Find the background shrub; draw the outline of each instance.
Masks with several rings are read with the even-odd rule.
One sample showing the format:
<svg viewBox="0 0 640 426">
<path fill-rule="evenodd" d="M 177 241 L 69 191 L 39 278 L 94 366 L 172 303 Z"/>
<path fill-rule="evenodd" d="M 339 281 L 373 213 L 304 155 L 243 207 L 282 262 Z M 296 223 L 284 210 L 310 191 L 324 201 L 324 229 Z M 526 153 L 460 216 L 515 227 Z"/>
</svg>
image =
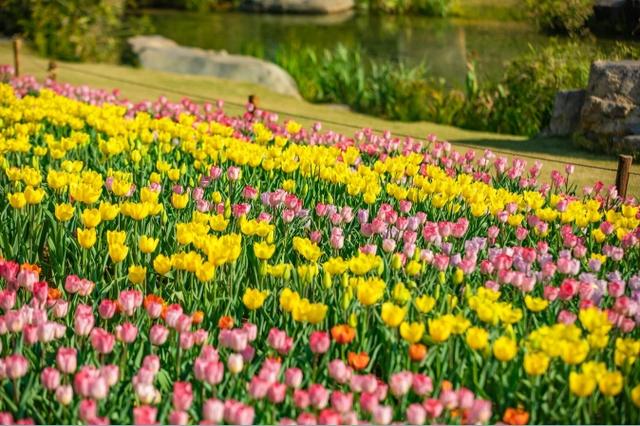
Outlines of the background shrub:
<svg viewBox="0 0 640 426">
<path fill-rule="evenodd" d="M 592 14 L 595 0 L 526 0 L 526 4 L 537 25 L 542 29 L 560 32 L 575 33 L 584 27 L 587 21 Z"/>
</svg>

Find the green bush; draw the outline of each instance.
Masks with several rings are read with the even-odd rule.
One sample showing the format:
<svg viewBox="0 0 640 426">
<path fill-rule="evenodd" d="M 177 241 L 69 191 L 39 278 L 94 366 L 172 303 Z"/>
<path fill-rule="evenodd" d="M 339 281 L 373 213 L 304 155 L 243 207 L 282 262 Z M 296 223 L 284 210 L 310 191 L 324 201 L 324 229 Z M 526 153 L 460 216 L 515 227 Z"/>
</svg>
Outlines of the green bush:
<svg viewBox="0 0 640 426">
<path fill-rule="evenodd" d="M 537 25 L 542 29 L 559 32 L 575 33 L 582 29 L 592 14 L 595 0 L 526 0 L 527 6 Z"/>
<path fill-rule="evenodd" d="M 4 31 L 8 33 L 22 33 L 42 56 L 74 61 L 116 62 L 121 59 L 127 37 L 150 28 L 149 20 L 135 17 L 135 2 L 130 0 L 1 0 L 5 2 L 14 25 Z"/>
<path fill-rule="evenodd" d="M 429 16 L 434 16 L 443 17 L 447 15 L 453 0 L 361 0 L 357 2 L 360 6 L 376 12 L 399 14 L 413 12 Z"/>
<path fill-rule="evenodd" d="M 606 51 L 585 43 L 554 43 L 544 49 L 538 50 L 531 49 L 528 53 L 510 62 L 499 82 L 495 83 L 478 80 L 474 64 L 470 62 L 464 90 L 449 89 L 444 81 L 430 78 L 424 66 L 408 67 L 401 63 L 373 61 L 366 61 L 360 49 L 348 49 L 340 44 L 336 49 L 317 52 L 311 49 L 278 50 L 275 61 L 289 72 L 296 81 L 303 97 L 314 102 L 346 104 L 354 110 L 390 119 L 408 121 L 424 120 L 471 129 L 532 136 L 537 134 L 549 123 L 556 93 L 560 90 L 586 87 L 588 80 L 590 64 L 595 59 L 632 59 L 640 57 L 638 49 L 622 44 Z"/>
</svg>

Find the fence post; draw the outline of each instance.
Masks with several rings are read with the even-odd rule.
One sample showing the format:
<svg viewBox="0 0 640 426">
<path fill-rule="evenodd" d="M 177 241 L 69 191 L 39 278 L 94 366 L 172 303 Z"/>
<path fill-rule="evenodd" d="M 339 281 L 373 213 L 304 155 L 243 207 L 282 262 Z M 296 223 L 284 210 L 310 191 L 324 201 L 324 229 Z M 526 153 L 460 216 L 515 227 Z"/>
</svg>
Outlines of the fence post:
<svg viewBox="0 0 640 426">
<path fill-rule="evenodd" d="M 50 60 L 49 62 L 48 69 L 48 78 L 51 80 L 56 81 L 57 77 L 57 64 L 54 60 Z"/>
<path fill-rule="evenodd" d="M 618 167 L 616 177 L 616 187 L 619 195 L 622 199 L 626 198 L 629 176 L 630 169 L 632 162 L 632 156 L 628 155 L 619 155 Z"/>
<path fill-rule="evenodd" d="M 248 96 L 248 103 L 252 105 L 254 109 L 254 110 L 258 108 L 258 97 L 255 95 L 252 94 Z"/>
<path fill-rule="evenodd" d="M 20 37 L 17 36 L 13 38 L 12 46 L 13 45 L 14 67 L 14 73 L 15 77 L 19 77 L 20 75 L 20 52 L 22 41 Z"/>
</svg>

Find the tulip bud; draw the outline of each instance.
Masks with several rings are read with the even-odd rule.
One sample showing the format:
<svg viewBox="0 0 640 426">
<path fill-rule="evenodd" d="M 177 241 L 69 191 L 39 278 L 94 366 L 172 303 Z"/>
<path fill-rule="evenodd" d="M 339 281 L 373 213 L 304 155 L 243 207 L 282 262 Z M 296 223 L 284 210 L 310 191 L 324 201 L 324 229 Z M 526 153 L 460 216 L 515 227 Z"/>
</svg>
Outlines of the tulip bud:
<svg viewBox="0 0 640 426">
<path fill-rule="evenodd" d="M 324 271 L 323 280 L 323 284 L 326 289 L 330 289 L 332 286 L 332 278 L 331 274 L 327 271 Z"/>
</svg>

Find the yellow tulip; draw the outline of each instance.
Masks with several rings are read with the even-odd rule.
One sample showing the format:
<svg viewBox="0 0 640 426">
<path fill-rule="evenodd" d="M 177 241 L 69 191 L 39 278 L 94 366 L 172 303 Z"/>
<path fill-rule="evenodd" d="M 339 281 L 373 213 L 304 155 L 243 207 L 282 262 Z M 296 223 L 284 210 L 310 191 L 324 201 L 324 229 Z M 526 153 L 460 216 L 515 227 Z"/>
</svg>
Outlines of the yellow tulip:
<svg viewBox="0 0 640 426">
<path fill-rule="evenodd" d="M 145 281 L 147 268 L 139 265 L 133 265 L 128 268 L 128 279 L 134 284 L 140 284 Z"/>
<path fill-rule="evenodd" d="M 171 270 L 172 264 L 172 260 L 168 257 L 161 254 L 156 256 L 153 262 L 153 266 L 155 271 L 160 275 L 165 275 Z"/>
<path fill-rule="evenodd" d="M 619 371 L 605 372 L 598 381 L 599 390 L 603 395 L 608 396 L 615 396 L 619 394 L 622 390 L 624 382 L 624 379 L 622 375 Z"/>
<path fill-rule="evenodd" d="M 156 238 L 149 237 L 144 235 L 139 238 L 139 248 L 142 253 L 148 254 L 153 252 L 156 248 L 159 242 L 160 241 Z"/>
<path fill-rule="evenodd" d="M 503 362 L 506 362 L 511 360 L 516 356 L 518 348 L 516 342 L 510 338 L 505 336 L 501 336 L 494 342 L 493 347 L 493 353 L 496 358 L 497 359 Z"/>
<path fill-rule="evenodd" d="M 571 372 L 569 378 L 569 383 L 570 391 L 577 396 L 582 397 L 587 397 L 591 395 L 595 389 L 596 385 L 596 379 L 583 373 Z"/>
<path fill-rule="evenodd" d="M 98 209 L 92 208 L 94 209 L 86 209 L 82 212 L 81 217 L 83 224 L 86 228 L 96 228 L 101 221 L 101 215 Z"/>
<path fill-rule="evenodd" d="M 547 308 L 549 302 L 542 298 L 538 298 L 527 295 L 524 300 L 527 307 L 530 311 L 534 312 L 538 312 L 542 311 Z"/>
<path fill-rule="evenodd" d="M 410 323 L 404 322 L 400 326 L 400 334 L 403 339 L 408 342 L 413 344 L 419 341 L 422 337 L 424 333 L 425 329 L 425 325 L 421 322 L 414 322 Z"/>
<path fill-rule="evenodd" d="M 243 303 L 247 309 L 252 310 L 256 310 L 260 308 L 263 304 L 269 294 L 269 291 L 262 291 L 255 289 L 251 288 L 247 288 L 244 294 L 242 299 Z"/>
<path fill-rule="evenodd" d="M 179 209 L 183 209 L 187 206 L 189 199 L 189 194 L 187 193 L 181 194 L 173 193 L 171 197 L 171 203 L 174 208 Z"/>
<path fill-rule="evenodd" d="M 70 220 L 73 216 L 74 212 L 74 208 L 71 204 L 65 203 L 60 204 L 56 204 L 55 209 L 55 215 L 56 219 L 60 222 L 64 222 Z"/>
<path fill-rule="evenodd" d="M 631 391 L 631 397 L 632 401 L 636 407 L 640 408 L 640 384 L 634 387 Z"/>
<path fill-rule="evenodd" d="M 206 282 L 210 281 L 214 278 L 215 274 L 215 265 L 209 262 L 204 262 L 196 268 L 196 276 L 198 280 L 202 282 Z"/>
<path fill-rule="evenodd" d="M 472 327 L 467 330 L 466 337 L 466 342 L 472 349 L 476 350 L 480 350 L 485 348 L 488 344 L 488 333 L 485 329 L 478 327 Z"/>
<path fill-rule="evenodd" d="M 449 337 L 451 333 L 452 329 L 451 323 L 444 318 L 439 318 L 437 319 L 429 320 L 428 324 L 429 326 L 429 332 L 431 339 L 438 343 L 446 341 Z"/>
<path fill-rule="evenodd" d="M 128 247 L 122 244 L 115 243 L 117 244 L 111 244 L 108 249 L 109 255 L 113 263 L 118 263 L 124 260 L 128 253 Z"/>
<path fill-rule="evenodd" d="M 270 259 L 273 255 L 275 251 L 276 246 L 273 244 L 254 242 L 253 247 L 254 253 L 257 258 L 262 260 L 266 260 Z"/>
<path fill-rule="evenodd" d="M 432 310 L 435 305 L 436 300 L 432 297 L 427 295 L 424 295 L 417 298 L 416 298 L 415 302 L 416 306 L 420 312 L 424 314 L 428 313 Z"/>
<path fill-rule="evenodd" d="M 82 229 L 78 228 L 77 231 L 77 238 L 79 243 L 83 248 L 88 249 L 94 245 L 96 241 L 96 233 L 95 228 L 86 229 Z"/>
<path fill-rule="evenodd" d="M 27 202 L 24 193 L 20 192 L 16 192 L 18 193 L 12 193 L 8 195 L 8 200 L 11 206 L 15 209 L 20 209 L 24 208 Z"/>
<path fill-rule="evenodd" d="M 41 188 L 34 189 L 32 186 L 27 186 L 24 192 L 24 196 L 27 203 L 32 205 L 39 204 L 45 196 L 45 191 Z"/>
<path fill-rule="evenodd" d="M 381 317 L 384 323 L 388 326 L 394 328 L 398 327 L 404 319 L 406 312 L 404 308 L 397 306 L 389 302 L 387 302 L 382 305 Z"/>
<path fill-rule="evenodd" d="M 523 365 L 525 371 L 528 375 L 535 376 L 542 375 L 547 371 L 549 364 L 550 359 L 547 355 L 541 352 L 536 352 L 534 353 L 527 353 L 524 357 Z"/>
</svg>

